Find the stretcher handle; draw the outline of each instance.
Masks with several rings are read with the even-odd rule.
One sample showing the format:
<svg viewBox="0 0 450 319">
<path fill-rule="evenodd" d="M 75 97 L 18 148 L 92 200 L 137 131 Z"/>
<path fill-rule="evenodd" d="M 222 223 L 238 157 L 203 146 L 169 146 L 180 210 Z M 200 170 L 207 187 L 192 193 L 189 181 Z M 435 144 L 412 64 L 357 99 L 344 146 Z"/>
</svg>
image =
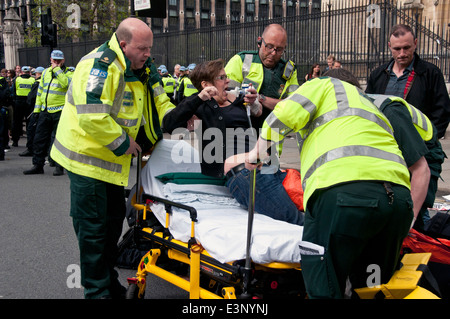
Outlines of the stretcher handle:
<svg viewBox="0 0 450 319">
<path fill-rule="evenodd" d="M 171 206 L 183 209 L 188 211 L 190 215 L 191 221 L 196 222 L 197 222 L 197 213 L 196 209 L 190 206 L 185 205 L 178 203 L 162 198 L 148 194 L 144 193 L 143 195 L 142 193 L 143 200 L 147 200 L 147 199 L 155 202 L 159 202 L 169 206 Z"/>
</svg>

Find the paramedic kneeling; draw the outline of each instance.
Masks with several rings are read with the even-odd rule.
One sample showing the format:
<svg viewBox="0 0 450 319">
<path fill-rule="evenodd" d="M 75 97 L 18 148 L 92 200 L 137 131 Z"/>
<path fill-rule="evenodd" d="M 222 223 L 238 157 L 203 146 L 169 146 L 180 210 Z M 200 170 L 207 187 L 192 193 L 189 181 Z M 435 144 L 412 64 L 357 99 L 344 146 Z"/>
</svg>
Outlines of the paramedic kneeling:
<svg viewBox="0 0 450 319">
<path fill-rule="evenodd" d="M 388 282 L 395 269 L 403 239 L 408 234 L 413 216 L 408 169 L 392 133 L 392 127 L 387 119 L 368 98 L 353 85 L 331 77 L 322 77 L 306 82 L 288 98 L 278 103 L 265 122 L 256 146 L 249 154 L 247 167 L 254 169 L 256 160 L 262 158 L 271 142 L 281 142 L 288 133 L 298 132 L 301 164 L 301 172 L 304 194 L 305 216 L 303 240 L 324 247 L 324 252 L 313 253 L 307 249 L 301 249 L 302 272 L 309 298 L 343 298 L 347 277 L 354 288 L 366 287 L 370 274 L 368 266 L 378 266 L 380 270 L 380 284 Z"/>
</svg>

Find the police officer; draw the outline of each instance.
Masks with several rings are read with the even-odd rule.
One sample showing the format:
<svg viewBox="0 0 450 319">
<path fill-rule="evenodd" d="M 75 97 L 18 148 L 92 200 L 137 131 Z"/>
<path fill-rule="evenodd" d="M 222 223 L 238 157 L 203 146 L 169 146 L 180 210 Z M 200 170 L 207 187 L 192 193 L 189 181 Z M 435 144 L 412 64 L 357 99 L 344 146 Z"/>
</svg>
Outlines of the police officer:
<svg viewBox="0 0 450 319">
<path fill-rule="evenodd" d="M 295 65 L 292 61 L 286 61 L 281 58 L 286 48 L 287 42 L 287 34 L 285 29 L 280 24 L 271 24 L 265 28 L 262 35 L 258 39 L 258 51 L 243 51 L 238 53 L 229 60 L 225 68 L 225 70 L 230 80 L 229 88 L 241 87 L 241 84 L 247 84 L 252 83 L 254 88 L 259 92 L 259 100 L 263 107 L 263 114 L 259 117 L 253 117 L 252 120 L 253 127 L 260 128 L 264 120 L 273 109 L 277 102 L 286 97 L 298 88 L 297 71 Z"/>
<path fill-rule="evenodd" d="M 179 103 L 186 97 L 193 95 L 193 94 L 198 92 L 198 91 L 192 83 L 192 82 L 189 77 L 189 72 L 195 69 L 196 64 L 192 63 L 186 68 L 185 69 L 186 74 L 183 76 L 179 85 L 177 93 L 177 103 Z"/>
<path fill-rule="evenodd" d="M 65 61 L 63 52 L 59 50 L 53 50 L 50 58 L 51 66 L 45 69 L 42 74 L 42 78 L 38 90 L 36 101 L 33 112 L 39 113 L 39 117 L 37 121 L 35 135 L 33 143 L 33 151 L 32 168 L 23 172 L 25 175 L 36 174 L 44 174 L 43 168 L 45 163 L 45 158 L 53 141 L 52 136 L 54 137 L 64 104 L 65 96 L 69 86 L 69 77 L 67 74 L 68 71 L 64 64 Z M 63 170 L 60 165 L 56 164 L 53 174 L 55 176 L 63 175 Z"/>
<path fill-rule="evenodd" d="M 70 180 L 71 198 L 71 215 L 80 250 L 81 280 L 86 298 L 110 298 L 119 297 L 124 291 L 118 280 L 118 275 L 114 268 L 118 252 L 117 243 L 121 235 L 125 211 L 124 187 L 128 184 L 132 155 L 138 156 L 138 152 L 152 146 L 163 137 L 160 125 L 165 114 L 175 107 L 170 101 L 162 87 L 160 77 L 150 58 L 151 49 L 153 45 L 153 33 L 146 23 L 136 18 L 128 18 L 122 21 L 110 40 L 81 59 L 76 68 L 73 78 L 71 89 L 68 93 L 56 136 L 51 152 L 51 157 L 66 169 Z M 141 139 L 149 146 L 141 147 L 136 141 Z"/>
<path fill-rule="evenodd" d="M 176 85 L 176 80 L 169 74 L 167 69 L 163 68 L 164 69 L 161 69 L 162 80 L 164 89 L 170 99 L 171 99 L 172 103 L 174 103 L 174 93 Z"/>
<path fill-rule="evenodd" d="M 280 142 L 290 133 L 296 132 L 299 141 L 302 183 L 304 192 L 305 220 L 302 240 L 306 242 L 300 248 L 303 277 L 309 298 L 343 298 L 348 277 L 353 288 L 367 287 L 368 266 L 374 264 L 378 266 L 380 284 L 387 283 L 395 270 L 403 240 L 408 233 L 413 219 L 413 205 L 410 190 L 410 174 L 401 152 L 393 135 L 392 127 L 388 120 L 364 93 L 351 84 L 332 77 L 323 77 L 308 81 L 286 99 L 278 103 L 264 123 L 257 145 L 250 153 L 248 162 L 253 164 L 261 153 L 261 159 L 270 144 Z"/>
<path fill-rule="evenodd" d="M 12 136 L 13 146 L 18 146 L 18 142 L 23 132 L 23 121 L 26 120 L 27 125 L 28 123 L 27 117 L 32 113 L 33 109 L 28 105 L 27 101 L 27 97 L 35 80 L 35 78 L 31 76 L 31 67 L 27 66 L 24 66 L 20 69 L 22 70 L 22 74 L 14 79 L 12 87 L 13 99 L 14 103 L 13 116 L 13 121 Z"/>
<path fill-rule="evenodd" d="M 28 122 L 26 129 L 27 133 L 27 137 L 26 150 L 20 153 L 19 152 L 19 156 L 26 157 L 33 155 L 33 145 L 36 128 L 37 122 L 40 113 L 32 111 L 33 112 L 29 115 Z M 44 69 L 41 65 L 35 69 L 34 74 L 36 80 L 33 84 L 29 93 L 27 97 L 27 103 L 34 108 L 36 100 L 37 94 L 41 80 L 42 73 Z"/>
<path fill-rule="evenodd" d="M 8 128 L 7 124 L 8 118 L 8 102 L 10 97 L 10 93 L 9 86 L 4 76 L 3 71 L 0 77 L 0 160 L 3 161 L 4 159 L 4 153 L 7 141 Z"/>
</svg>

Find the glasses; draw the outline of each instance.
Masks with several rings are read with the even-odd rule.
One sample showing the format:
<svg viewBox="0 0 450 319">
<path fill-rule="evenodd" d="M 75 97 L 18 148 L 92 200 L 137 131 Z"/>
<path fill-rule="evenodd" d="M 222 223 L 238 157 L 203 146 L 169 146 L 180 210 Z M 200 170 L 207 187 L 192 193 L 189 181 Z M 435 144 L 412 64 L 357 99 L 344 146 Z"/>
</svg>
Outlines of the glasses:
<svg viewBox="0 0 450 319">
<path fill-rule="evenodd" d="M 228 76 L 226 75 L 222 75 L 218 76 L 214 79 L 224 81 L 228 79 Z"/>
<path fill-rule="evenodd" d="M 270 52 L 269 54 L 276 52 L 276 54 L 280 54 L 284 53 L 285 49 L 286 48 L 276 47 L 271 44 L 266 44 L 265 40 L 262 38 L 261 38 L 263 43 L 264 43 L 265 48 Z"/>
</svg>

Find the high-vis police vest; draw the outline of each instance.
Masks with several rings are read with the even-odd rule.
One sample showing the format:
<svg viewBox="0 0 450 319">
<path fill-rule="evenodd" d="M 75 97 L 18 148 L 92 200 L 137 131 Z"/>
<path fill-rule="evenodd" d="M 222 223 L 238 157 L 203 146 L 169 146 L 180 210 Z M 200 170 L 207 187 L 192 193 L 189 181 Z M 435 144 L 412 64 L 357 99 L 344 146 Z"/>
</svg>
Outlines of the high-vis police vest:
<svg viewBox="0 0 450 319">
<path fill-rule="evenodd" d="M 167 94 L 171 94 L 175 92 L 174 91 L 176 86 L 176 80 L 170 76 L 165 76 L 161 78 L 164 86 L 164 89 Z"/>
<path fill-rule="evenodd" d="M 35 81 L 36 80 L 32 77 L 23 77 L 21 76 L 15 79 L 15 92 L 16 96 L 26 97 L 30 91 L 32 86 Z"/>
<path fill-rule="evenodd" d="M 403 99 L 399 97 L 395 96 L 384 95 L 378 94 L 368 94 L 368 96 L 372 98 L 375 105 L 382 111 L 389 105 L 394 101 L 400 102 L 402 104 L 407 108 L 411 117 L 413 123 L 416 129 L 424 141 L 430 141 L 433 136 L 433 126 L 430 121 L 426 115 Z"/>
<path fill-rule="evenodd" d="M 301 172 L 305 206 L 309 198 L 315 190 L 329 187 L 341 183 L 356 181 L 386 181 L 398 184 L 410 188 L 409 172 L 393 135 L 392 128 L 388 120 L 374 104 L 370 102 L 369 98 L 351 84 L 332 78 L 327 77 L 310 80 L 304 84 L 288 98 L 278 103 L 274 110 L 268 117 L 263 126 L 261 137 L 267 140 L 278 142 L 291 132 L 298 132 L 301 162 Z"/>
<path fill-rule="evenodd" d="M 198 92 L 198 91 L 193 84 L 189 77 L 185 77 L 187 78 L 184 78 L 181 84 L 182 85 L 184 86 L 184 90 L 183 93 L 184 97 L 188 97 Z"/>
<path fill-rule="evenodd" d="M 259 57 L 258 52 L 252 51 L 245 51 L 239 53 L 231 58 L 225 68 L 226 73 L 230 81 L 228 86 L 231 88 L 239 87 L 243 84 L 248 84 L 252 83 L 253 87 L 259 92 L 264 79 L 264 72 L 263 65 Z M 280 63 L 284 63 L 284 67 L 282 77 L 285 82 L 283 90 L 279 92 L 280 94 L 278 98 L 282 99 L 292 93 L 299 87 L 295 65 L 292 61 L 288 61 L 280 60 Z"/>
<path fill-rule="evenodd" d="M 162 138 L 161 125 L 163 116 L 175 106 L 171 103 L 160 82 L 160 77 L 156 69 L 149 60 L 145 63 L 145 71 L 139 80 L 128 66 L 130 62 L 124 55 L 114 33 L 110 40 L 81 59 L 76 67 L 71 84 L 67 93 L 65 106 L 62 112 L 55 140 L 51 152 L 51 157 L 70 172 L 118 185 L 127 186 L 131 160 L 131 155 L 125 153 L 129 146 L 129 137 L 136 139 L 140 126 L 144 125 L 147 137 L 153 143 Z"/>
<path fill-rule="evenodd" d="M 50 67 L 43 71 L 38 91 L 34 108 L 34 113 L 38 113 L 46 109 L 49 113 L 53 113 L 61 111 L 63 109 L 65 101 L 65 96 L 69 86 L 69 78 L 67 75 L 68 69 L 64 70 L 59 67 L 52 68 Z"/>
</svg>

